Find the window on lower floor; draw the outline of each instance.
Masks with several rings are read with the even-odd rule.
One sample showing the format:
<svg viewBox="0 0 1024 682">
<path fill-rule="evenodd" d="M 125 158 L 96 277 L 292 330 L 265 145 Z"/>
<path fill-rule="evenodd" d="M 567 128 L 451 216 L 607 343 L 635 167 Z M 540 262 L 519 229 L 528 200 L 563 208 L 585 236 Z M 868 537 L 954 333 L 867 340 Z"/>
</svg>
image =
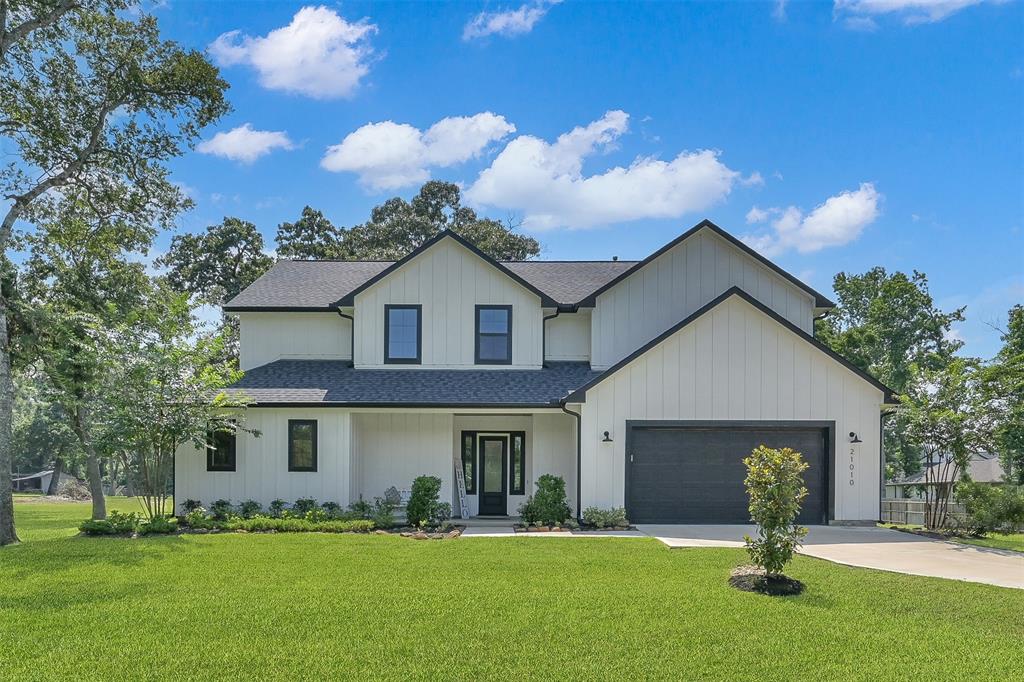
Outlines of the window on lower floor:
<svg viewBox="0 0 1024 682">
<path fill-rule="evenodd" d="M 216 429 L 212 424 L 207 433 L 207 471 L 217 471 L 234 472 L 236 468 L 236 433 L 228 426 L 222 425 Z"/>
<path fill-rule="evenodd" d="M 466 494 L 476 494 L 476 432 L 470 431 L 462 431 L 462 463 L 466 489 Z"/>
<path fill-rule="evenodd" d="M 288 470 L 294 472 L 317 472 L 317 420 L 288 420 Z"/>
<path fill-rule="evenodd" d="M 510 434 L 510 456 L 509 471 L 510 477 L 509 494 L 518 495 L 525 494 L 525 432 L 514 432 Z"/>
</svg>

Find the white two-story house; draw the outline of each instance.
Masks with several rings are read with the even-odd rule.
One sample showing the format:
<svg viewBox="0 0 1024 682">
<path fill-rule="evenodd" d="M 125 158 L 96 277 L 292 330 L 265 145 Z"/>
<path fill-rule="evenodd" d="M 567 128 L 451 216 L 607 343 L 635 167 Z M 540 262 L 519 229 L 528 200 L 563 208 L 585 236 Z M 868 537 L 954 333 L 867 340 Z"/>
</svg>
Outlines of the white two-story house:
<svg viewBox="0 0 1024 682">
<path fill-rule="evenodd" d="M 834 306 L 829 300 L 706 220 L 641 261 L 495 261 L 455 234 L 445 231 L 398 262 L 283 261 L 224 306 L 240 323 L 240 362 L 246 376 L 235 386 L 254 402 L 245 419 L 262 435 L 220 439 L 211 451 L 182 448 L 175 460 L 175 500 L 293 500 L 305 497 L 342 504 L 383 495 L 388 488 L 408 489 L 416 475 L 440 477 L 443 497 L 460 513 L 456 466 L 464 471 L 469 515 L 513 516 L 543 473 L 564 477 L 572 508 L 624 506 L 633 523 L 728 523 L 749 521 L 742 460 L 757 444 L 794 447 L 808 462 L 808 495 L 801 518 L 808 524 L 878 520 L 881 478 L 880 411 L 891 399 L 890 390 L 813 339 L 813 321 Z"/>
</svg>

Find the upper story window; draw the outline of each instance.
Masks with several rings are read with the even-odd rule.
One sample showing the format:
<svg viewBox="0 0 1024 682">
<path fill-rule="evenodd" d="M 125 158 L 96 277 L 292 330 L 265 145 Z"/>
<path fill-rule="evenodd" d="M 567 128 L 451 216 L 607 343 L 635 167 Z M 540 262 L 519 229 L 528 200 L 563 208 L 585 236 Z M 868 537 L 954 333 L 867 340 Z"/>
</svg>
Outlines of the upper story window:
<svg viewBox="0 0 1024 682">
<path fill-rule="evenodd" d="M 317 420 L 296 420 L 288 420 L 288 470 L 292 472 L 317 472 Z"/>
<path fill-rule="evenodd" d="M 476 305 L 476 331 L 475 360 L 476 364 L 512 364 L 512 305 Z"/>
<path fill-rule="evenodd" d="M 208 444 L 207 453 L 207 471 L 219 471 L 232 472 L 236 471 L 236 434 L 228 430 L 211 428 L 208 432 L 207 439 Z"/>
<path fill-rule="evenodd" d="M 384 324 L 384 363 L 419 364 L 421 360 L 421 344 L 422 336 L 421 305 L 385 305 Z"/>
</svg>

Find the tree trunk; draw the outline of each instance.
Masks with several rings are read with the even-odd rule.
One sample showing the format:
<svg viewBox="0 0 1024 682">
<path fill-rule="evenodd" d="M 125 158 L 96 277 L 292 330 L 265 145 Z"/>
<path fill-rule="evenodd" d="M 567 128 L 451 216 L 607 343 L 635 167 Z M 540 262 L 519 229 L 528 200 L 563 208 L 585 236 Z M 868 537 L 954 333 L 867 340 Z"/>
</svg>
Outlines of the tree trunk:
<svg viewBox="0 0 1024 682">
<path fill-rule="evenodd" d="M 86 407 L 79 405 L 73 410 L 73 428 L 86 454 L 88 483 L 92 500 L 92 520 L 106 519 L 106 510 L 99 459 L 87 427 Z"/>
<path fill-rule="evenodd" d="M 60 484 L 60 479 L 63 474 L 64 461 L 61 457 L 57 456 L 54 461 L 53 472 L 45 495 L 52 496 L 56 495 Z"/>
<path fill-rule="evenodd" d="M 7 321 L 7 301 L 0 295 L 0 546 L 18 541 L 15 526 L 13 502 L 13 491 L 11 482 L 13 457 L 12 444 L 13 383 L 11 373 Z"/>
</svg>

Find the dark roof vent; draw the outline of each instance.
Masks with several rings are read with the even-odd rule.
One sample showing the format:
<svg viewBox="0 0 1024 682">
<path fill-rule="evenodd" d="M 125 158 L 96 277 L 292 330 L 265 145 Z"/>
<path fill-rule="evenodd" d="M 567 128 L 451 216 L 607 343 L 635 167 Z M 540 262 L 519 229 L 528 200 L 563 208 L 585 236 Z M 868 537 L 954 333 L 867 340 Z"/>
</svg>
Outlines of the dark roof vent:
<svg viewBox="0 0 1024 682">
<path fill-rule="evenodd" d="M 614 256 L 612 256 L 612 261 L 614 262 L 618 261 L 618 256 L 616 255 Z"/>
</svg>

